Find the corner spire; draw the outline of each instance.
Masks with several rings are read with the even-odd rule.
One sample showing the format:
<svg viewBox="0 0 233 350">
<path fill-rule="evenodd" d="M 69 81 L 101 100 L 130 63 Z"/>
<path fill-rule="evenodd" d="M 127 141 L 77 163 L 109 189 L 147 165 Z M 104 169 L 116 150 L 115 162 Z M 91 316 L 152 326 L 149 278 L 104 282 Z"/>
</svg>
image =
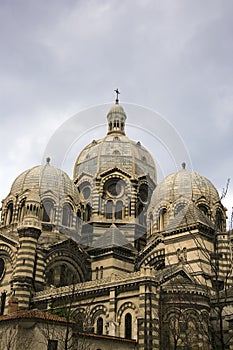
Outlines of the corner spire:
<svg viewBox="0 0 233 350">
<path fill-rule="evenodd" d="M 119 92 L 118 88 L 114 90 L 116 93 L 116 98 L 115 103 L 118 104 L 119 104 L 119 98 L 120 90 Z"/>
</svg>

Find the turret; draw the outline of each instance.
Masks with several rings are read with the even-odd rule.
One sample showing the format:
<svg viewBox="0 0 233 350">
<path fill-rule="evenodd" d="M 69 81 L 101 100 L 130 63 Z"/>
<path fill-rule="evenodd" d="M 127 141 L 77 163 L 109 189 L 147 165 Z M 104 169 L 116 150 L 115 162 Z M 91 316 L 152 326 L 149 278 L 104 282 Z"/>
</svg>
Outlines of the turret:
<svg viewBox="0 0 233 350">
<path fill-rule="evenodd" d="M 25 213 L 24 218 L 22 222 L 18 227 L 19 243 L 19 247 L 16 266 L 13 277 L 13 288 L 15 295 L 18 299 L 19 303 L 19 308 L 23 309 L 27 309 L 29 306 L 32 292 L 34 288 L 34 282 L 36 267 L 36 262 L 37 258 L 36 251 L 37 243 L 41 233 L 40 214 L 40 199 L 37 193 L 32 193 L 28 197 L 25 204 Z"/>
</svg>

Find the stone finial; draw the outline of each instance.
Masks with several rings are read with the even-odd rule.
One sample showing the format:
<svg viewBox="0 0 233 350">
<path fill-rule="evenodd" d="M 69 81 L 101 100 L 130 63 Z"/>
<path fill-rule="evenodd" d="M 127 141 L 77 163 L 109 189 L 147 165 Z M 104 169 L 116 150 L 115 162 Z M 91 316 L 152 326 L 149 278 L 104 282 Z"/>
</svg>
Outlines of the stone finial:
<svg viewBox="0 0 233 350">
<path fill-rule="evenodd" d="M 50 159 L 51 161 L 50 157 L 47 157 L 46 160 L 46 164 L 49 165 L 50 165 Z"/>
<path fill-rule="evenodd" d="M 182 169 L 186 169 L 186 163 L 184 162 L 180 165 L 182 165 Z"/>
</svg>

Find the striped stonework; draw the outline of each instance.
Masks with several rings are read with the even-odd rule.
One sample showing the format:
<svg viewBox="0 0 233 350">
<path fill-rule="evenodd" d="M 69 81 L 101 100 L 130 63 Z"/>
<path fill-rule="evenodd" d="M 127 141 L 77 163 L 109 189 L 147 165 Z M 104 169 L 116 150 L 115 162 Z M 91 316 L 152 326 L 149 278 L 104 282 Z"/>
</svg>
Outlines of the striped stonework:
<svg viewBox="0 0 233 350">
<path fill-rule="evenodd" d="M 158 297 L 156 294 L 156 288 L 151 281 L 146 280 L 143 284 L 140 285 L 139 310 L 142 310 L 140 316 L 138 320 L 138 349 L 145 350 L 154 350 L 159 349 L 159 333 L 158 326 L 159 328 L 158 303 Z"/>
<path fill-rule="evenodd" d="M 41 232 L 40 229 L 34 228 L 29 228 L 23 229 L 19 229 L 19 239 L 20 247 L 18 253 L 17 260 L 14 272 L 13 279 L 13 288 L 15 295 L 19 301 L 19 308 L 24 309 L 29 307 L 30 300 L 33 283 L 35 272 L 36 254 L 36 250 L 37 242 Z"/>
</svg>

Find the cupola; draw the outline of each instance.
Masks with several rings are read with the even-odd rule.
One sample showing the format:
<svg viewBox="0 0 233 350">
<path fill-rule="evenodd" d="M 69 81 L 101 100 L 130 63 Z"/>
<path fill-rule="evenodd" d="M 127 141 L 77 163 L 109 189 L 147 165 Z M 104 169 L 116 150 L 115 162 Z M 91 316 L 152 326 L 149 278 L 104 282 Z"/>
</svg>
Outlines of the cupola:
<svg viewBox="0 0 233 350">
<path fill-rule="evenodd" d="M 116 100 L 115 105 L 112 106 L 107 115 L 108 123 L 108 134 L 117 133 L 124 135 L 125 135 L 125 126 L 126 114 L 122 106 L 119 105 L 119 100 L 117 96 Z"/>
</svg>

